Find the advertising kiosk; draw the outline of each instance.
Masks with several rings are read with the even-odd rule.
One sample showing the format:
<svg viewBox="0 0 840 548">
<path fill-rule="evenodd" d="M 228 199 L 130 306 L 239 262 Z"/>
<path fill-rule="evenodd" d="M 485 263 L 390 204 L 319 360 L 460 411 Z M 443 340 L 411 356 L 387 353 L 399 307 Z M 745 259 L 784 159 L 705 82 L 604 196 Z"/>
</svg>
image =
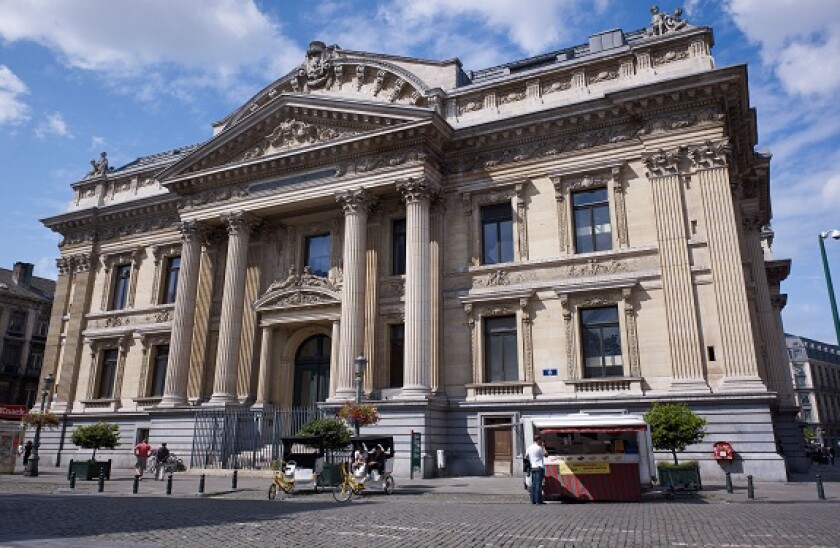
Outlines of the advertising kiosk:
<svg viewBox="0 0 840 548">
<path fill-rule="evenodd" d="M 655 468 L 653 451 L 649 428 L 641 415 L 627 414 L 575 413 L 571 414 L 528 419 L 523 420 L 525 445 L 529 445 L 535 435 L 542 435 L 547 453 L 544 491 L 547 500 L 569 499 L 600 501 L 640 501 L 642 488 L 650 486 Z"/>
</svg>

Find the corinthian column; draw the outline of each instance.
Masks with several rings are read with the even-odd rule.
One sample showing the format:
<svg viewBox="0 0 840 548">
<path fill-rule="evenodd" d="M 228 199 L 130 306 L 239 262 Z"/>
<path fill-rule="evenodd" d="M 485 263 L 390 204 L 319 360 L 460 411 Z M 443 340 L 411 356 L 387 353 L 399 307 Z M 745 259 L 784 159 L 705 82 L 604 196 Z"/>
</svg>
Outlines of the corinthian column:
<svg viewBox="0 0 840 548">
<path fill-rule="evenodd" d="M 333 366 L 336 380 L 334 400 L 351 400 L 355 397 L 354 376 L 354 359 L 364 351 L 364 315 L 366 272 L 366 263 L 365 259 L 366 241 L 367 209 L 368 203 L 366 192 L 361 188 L 337 193 L 336 198 L 343 208 L 345 215 L 343 258 L 344 269 L 343 278 L 338 363 Z"/>
<path fill-rule="evenodd" d="M 688 248 L 688 237 L 683 205 L 684 201 L 679 165 L 683 158 L 680 151 L 671 151 L 645 156 L 643 161 L 648 169 L 648 177 L 651 182 L 666 315 L 668 329 L 669 349 L 672 372 L 671 391 L 709 391 L 708 383 L 704 377 L 696 299 Z"/>
<path fill-rule="evenodd" d="M 244 302 L 245 275 L 250 234 L 255 222 L 241 211 L 225 215 L 222 220 L 227 224 L 228 238 L 227 260 L 225 271 L 225 282 L 220 323 L 219 342 L 213 394 L 208 404 L 237 403 L 237 375 Z"/>
<path fill-rule="evenodd" d="M 397 182 L 397 188 L 402 194 L 406 203 L 406 272 L 405 295 L 405 338 L 404 383 L 400 397 L 408 399 L 427 398 L 430 394 L 431 370 L 431 361 L 430 242 L 430 199 L 434 189 L 426 178 L 411 178 Z"/>
<path fill-rule="evenodd" d="M 181 251 L 181 259 L 170 342 L 170 351 L 163 397 L 159 405 L 163 407 L 171 407 L 187 404 L 187 383 L 190 360 L 190 352 L 194 323 L 201 251 L 201 240 L 204 232 L 196 221 L 188 221 L 180 224 L 182 246 Z"/>
</svg>

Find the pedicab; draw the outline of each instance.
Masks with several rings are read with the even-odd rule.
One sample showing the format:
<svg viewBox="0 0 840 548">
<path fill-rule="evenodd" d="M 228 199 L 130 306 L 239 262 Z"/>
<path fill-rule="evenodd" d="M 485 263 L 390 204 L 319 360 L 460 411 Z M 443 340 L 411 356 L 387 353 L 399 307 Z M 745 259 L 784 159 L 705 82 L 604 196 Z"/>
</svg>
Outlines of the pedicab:
<svg viewBox="0 0 840 548">
<path fill-rule="evenodd" d="M 382 455 L 384 471 L 379 471 L 361 463 L 350 463 L 346 462 L 341 464 L 342 479 L 341 483 L 333 489 L 333 495 L 336 500 L 342 502 L 349 501 L 354 495 L 359 496 L 372 492 L 382 492 L 389 495 L 393 493 L 395 486 L 395 481 L 392 475 L 393 469 L 394 444 L 393 437 L 387 436 L 364 435 L 351 437 L 351 443 L 354 449 L 369 452 L 368 463 L 379 450 Z"/>
<path fill-rule="evenodd" d="M 282 459 L 272 461 L 271 467 L 274 472 L 272 483 L 268 491 L 268 498 L 273 501 L 280 491 L 287 494 L 302 490 L 313 490 L 316 494 L 322 491 L 322 481 L 321 474 L 323 470 L 324 456 L 324 451 L 321 438 L 317 436 L 294 436 L 281 438 L 283 453 Z"/>
</svg>

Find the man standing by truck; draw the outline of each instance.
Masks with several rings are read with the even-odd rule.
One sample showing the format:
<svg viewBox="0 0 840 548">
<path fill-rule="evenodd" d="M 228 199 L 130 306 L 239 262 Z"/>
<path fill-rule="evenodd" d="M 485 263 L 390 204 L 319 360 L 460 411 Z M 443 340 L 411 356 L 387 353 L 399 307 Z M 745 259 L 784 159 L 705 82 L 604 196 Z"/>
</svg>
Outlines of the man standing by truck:
<svg viewBox="0 0 840 548">
<path fill-rule="evenodd" d="M 534 442 L 527 448 L 526 453 L 531 465 L 531 474 L 530 497 L 532 504 L 544 504 L 542 485 L 545 474 L 545 452 L 544 443 L 541 436 L 538 435 L 534 437 Z"/>
</svg>

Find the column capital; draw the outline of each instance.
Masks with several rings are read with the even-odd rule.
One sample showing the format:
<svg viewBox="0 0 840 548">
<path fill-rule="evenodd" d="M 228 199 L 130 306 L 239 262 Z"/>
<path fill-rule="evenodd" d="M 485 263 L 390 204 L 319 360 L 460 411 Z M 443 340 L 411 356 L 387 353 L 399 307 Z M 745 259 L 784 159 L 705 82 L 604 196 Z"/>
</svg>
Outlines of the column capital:
<svg viewBox="0 0 840 548">
<path fill-rule="evenodd" d="M 203 224 L 194 220 L 181 221 L 177 226 L 183 242 L 187 242 L 201 239 L 205 235 L 206 230 Z"/>
<path fill-rule="evenodd" d="M 405 201 L 409 203 L 420 201 L 427 201 L 440 190 L 438 185 L 427 178 L 423 177 L 411 177 L 404 179 L 400 179 L 396 181 L 397 190 L 401 193 Z"/>
<path fill-rule="evenodd" d="M 727 166 L 729 159 L 732 154 L 732 148 L 728 138 L 715 141 L 708 140 L 701 145 L 690 146 L 688 149 L 688 157 L 692 163 L 692 167 L 696 169 L 708 169 Z"/>
<path fill-rule="evenodd" d="M 367 192 L 365 189 L 360 187 L 360 188 L 341 191 L 336 192 L 335 196 L 337 201 L 341 206 L 344 211 L 345 215 L 351 215 L 363 213 L 368 213 L 377 201 L 376 197 Z"/>
<path fill-rule="evenodd" d="M 250 233 L 251 230 L 260 224 L 260 219 L 253 216 L 242 211 L 235 211 L 228 213 L 222 214 L 220 218 L 226 226 L 228 234 L 231 235 L 246 233 Z"/>
<path fill-rule="evenodd" d="M 680 170 L 680 163 L 685 153 L 685 149 L 681 147 L 676 149 L 668 150 L 661 149 L 657 152 L 644 154 L 641 159 L 648 171 L 648 177 L 663 177 L 677 175 Z"/>
</svg>

